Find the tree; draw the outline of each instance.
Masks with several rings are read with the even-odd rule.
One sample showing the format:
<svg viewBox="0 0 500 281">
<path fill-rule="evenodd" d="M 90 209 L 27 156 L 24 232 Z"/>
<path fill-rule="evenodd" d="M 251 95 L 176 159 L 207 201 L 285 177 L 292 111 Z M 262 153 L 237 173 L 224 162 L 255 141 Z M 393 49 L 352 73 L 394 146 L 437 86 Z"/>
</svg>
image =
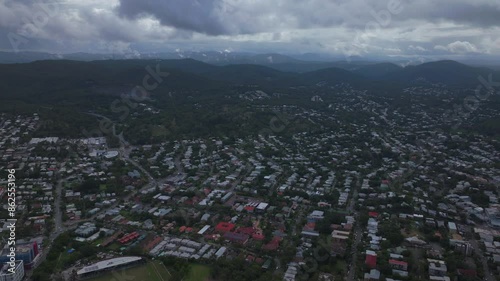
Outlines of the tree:
<svg viewBox="0 0 500 281">
<path fill-rule="evenodd" d="M 90 193 L 94 192 L 99 191 L 99 184 L 96 180 L 92 179 L 86 179 L 81 185 L 76 188 L 76 192 L 77 191 L 84 193 Z"/>
<path fill-rule="evenodd" d="M 395 222 L 391 221 L 389 222 L 385 222 L 381 224 L 379 231 L 384 237 L 386 237 L 389 242 L 393 245 L 399 245 L 404 241 L 404 237 L 401 233 L 401 229 L 400 226 Z"/>
</svg>

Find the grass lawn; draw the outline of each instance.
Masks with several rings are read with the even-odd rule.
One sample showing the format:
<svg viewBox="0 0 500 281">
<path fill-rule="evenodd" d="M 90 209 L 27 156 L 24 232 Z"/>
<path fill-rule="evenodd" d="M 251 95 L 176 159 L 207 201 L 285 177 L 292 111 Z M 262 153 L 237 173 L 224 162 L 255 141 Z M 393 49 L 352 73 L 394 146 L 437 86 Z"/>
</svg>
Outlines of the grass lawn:
<svg viewBox="0 0 500 281">
<path fill-rule="evenodd" d="M 185 281 L 204 281 L 208 279 L 210 274 L 210 269 L 208 266 L 196 264 L 192 264 L 190 270 L 190 271 Z"/>
<path fill-rule="evenodd" d="M 114 242 L 107 247 L 109 250 L 118 251 L 119 251 L 119 250 L 121 246 L 121 245 L 116 242 Z"/>
<path fill-rule="evenodd" d="M 119 281 L 123 280 L 132 281 L 168 281 L 170 277 L 170 274 L 162 263 L 158 261 L 153 261 L 143 265 L 123 270 L 112 272 L 107 273 L 92 279 L 86 279 L 89 281 Z"/>
<path fill-rule="evenodd" d="M 99 238 L 97 239 L 91 243 L 94 245 L 97 245 L 102 243 L 107 238 Z"/>
</svg>

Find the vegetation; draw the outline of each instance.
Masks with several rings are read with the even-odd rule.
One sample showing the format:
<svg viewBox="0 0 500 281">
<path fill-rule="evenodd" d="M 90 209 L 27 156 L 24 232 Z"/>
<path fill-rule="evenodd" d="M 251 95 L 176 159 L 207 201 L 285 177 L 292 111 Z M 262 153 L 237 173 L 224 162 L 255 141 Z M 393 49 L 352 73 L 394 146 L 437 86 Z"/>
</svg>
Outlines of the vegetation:
<svg viewBox="0 0 500 281">
<path fill-rule="evenodd" d="M 151 261 L 144 265 L 134 267 L 127 269 L 115 271 L 107 273 L 95 278 L 87 279 L 90 281 L 98 281 L 121 280 L 137 280 L 160 281 L 172 281 L 169 271 L 165 267 L 161 262 L 157 261 Z"/>
<path fill-rule="evenodd" d="M 54 280 L 54 274 L 59 273 L 63 269 L 74 263 L 78 260 L 91 257 L 97 253 L 97 248 L 93 245 L 81 243 L 74 241 L 74 238 L 68 231 L 58 236 L 54 241 L 50 250 L 47 255 L 46 260 L 39 265 L 34 271 L 32 277 L 32 281 L 50 281 Z M 71 249 L 75 249 L 71 254 L 67 251 Z"/>
</svg>

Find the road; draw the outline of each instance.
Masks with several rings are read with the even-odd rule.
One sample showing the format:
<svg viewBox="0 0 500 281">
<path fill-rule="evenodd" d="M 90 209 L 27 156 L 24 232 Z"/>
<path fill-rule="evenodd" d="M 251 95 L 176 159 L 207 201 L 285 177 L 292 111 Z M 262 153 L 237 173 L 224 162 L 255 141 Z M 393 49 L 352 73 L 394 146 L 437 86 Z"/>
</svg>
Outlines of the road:
<svg viewBox="0 0 500 281">
<path fill-rule="evenodd" d="M 54 229 L 50 234 L 43 250 L 42 250 L 35 267 L 42 263 L 45 259 L 52 246 L 54 240 L 66 231 L 76 228 L 79 223 L 86 221 L 92 221 L 99 215 L 106 212 L 106 211 L 115 207 L 119 204 L 118 200 L 113 204 L 102 210 L 88 219 L 63 223 L 62 218 L 61 205 L 63 189 L 64 184 L 68 178 L 64 178 L 57 181 L 54 197 L 54 211 L 53 215 L 54 223 Z M 121 159 L 128 162 L 136 167 L 146 175 L 149 181 L 141 190 L 149 189 L 151 187 L 156 186 L 160 183 L 154 179 L 148 171 L 135 161 L 129 158 L 129 155 L 131 150 L 122 135 L 118 135 L 121 144 L 120 151 L 121 151 L 120 155 Z M 122 198 L 126 201 L 137 194 L 137 190 Z M 31 276 L 33 270 L 26 273 L 27 281 Z M 106 117 L 98 114 L 89 114 L 92 115 L 110 120 Z M 60 167 L 64 167 L 66 162 L 62 162 Z M 115 135 L 115 127 L 113 124 L 113 132 Z"/>
<path fill-rule="evenodd" d="M 49 238 L 51 242 L 55 240 L 59 234 L 65 231 L 65 229 L 63 225 L 61 207 L 62 194 L 63 184 L 69 177 L 66 178 L 62 179 L 61 178 L 58 182 L 56 186 L 55 194 L 54 209 L 54 230 L 51 234 Z M 61 166 L 63 167 L 66 163 L 64 161 Z"/>
<path fill-rule="evenodd" d="M 124 141 L 120 141 L 121 145 L 120 150 L 120 157 L 122 160 L 127 162 L 134 166 L 138 169 L 145 174 L 149 181 L 146 185 L 145 185 L 138 191 L 133 191 L 124 197 L 119 200 L 96 213 L 89 218 L 81 220 L 74 221 L 70 221 L 65 223 L 66 226 L 70 226 L 78 224 L 82 222 L 89 221 L 94 221 L 97 217 L 118 206 L 122 200 L 124 201 L 128 201 L 132 198 L 137 195 L 138 192 L 146 190 L 160 185 L 166 180 L 164 179 L 159 181 L 154 178 L 151 174 L 138 163 L 134 160 L 129 157 L 131 149 L 128 145 L 128 143 Z"/>
<path fill-rule="evenodd" d="M 354 214 L 356 220 L 355 222 L 355 226 L 353 234 L 354 238 L 351 248 L 351 260 L 348 272 L 346 276 L 346 281 L 354 281 L 355 279 L 356 270 L 358 245 L 360 244 L 362 236 L 363 235 L 361 226 L 360 226 L 358 213 Z M 347 209 L 350 213 L 354 213 L 355 205 L 357 201 L 358 193 L 358 189 L 361 185 L 361 176 L 357 174 L 356 179 L 356 183 L 354 187 L 351 199 L 349 205 Z"/>
<path fill-rule="evenodd" d="M 63 183 L 67 180 L 67 178 L 59 179 L 56 185 L 55 193 L 54 198 L 54 230 L 50 233 L 48 241 L 44 243 L 46 245 L 41 252 L 35 265 L 34 266 L 35 268 L 42 263 L 45 259 L 52 246 L 53 242 L 60 234 L 64 232 L 68 229 L 63 224 L 62 219 L 61 204 Z M 26 279 L 29 280 L 33 271 L 31 270 L 26 272 Z M 63 162 L 61 166 L 64 166 L 65 162 Z"/>
</svg>

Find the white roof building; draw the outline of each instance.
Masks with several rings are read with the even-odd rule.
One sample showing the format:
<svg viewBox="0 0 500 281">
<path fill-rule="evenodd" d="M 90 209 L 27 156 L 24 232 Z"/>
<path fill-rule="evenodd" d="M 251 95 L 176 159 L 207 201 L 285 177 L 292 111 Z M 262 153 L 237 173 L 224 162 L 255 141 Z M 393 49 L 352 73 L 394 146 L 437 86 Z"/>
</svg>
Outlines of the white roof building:
<svg viewBox="0 0 500 281">
<path fill-rule="evenodd" d="M 77 271 L 77 275 L 87 274 L 93 272 L 109 269 L 119 266 L 135 262 L 142 260 L 142 257 L 139 257 L 132 256 L 128 257 L 122 257 L 110 259 L 98 262 L 91 265 L 85 267 Z"/>
</svg>

